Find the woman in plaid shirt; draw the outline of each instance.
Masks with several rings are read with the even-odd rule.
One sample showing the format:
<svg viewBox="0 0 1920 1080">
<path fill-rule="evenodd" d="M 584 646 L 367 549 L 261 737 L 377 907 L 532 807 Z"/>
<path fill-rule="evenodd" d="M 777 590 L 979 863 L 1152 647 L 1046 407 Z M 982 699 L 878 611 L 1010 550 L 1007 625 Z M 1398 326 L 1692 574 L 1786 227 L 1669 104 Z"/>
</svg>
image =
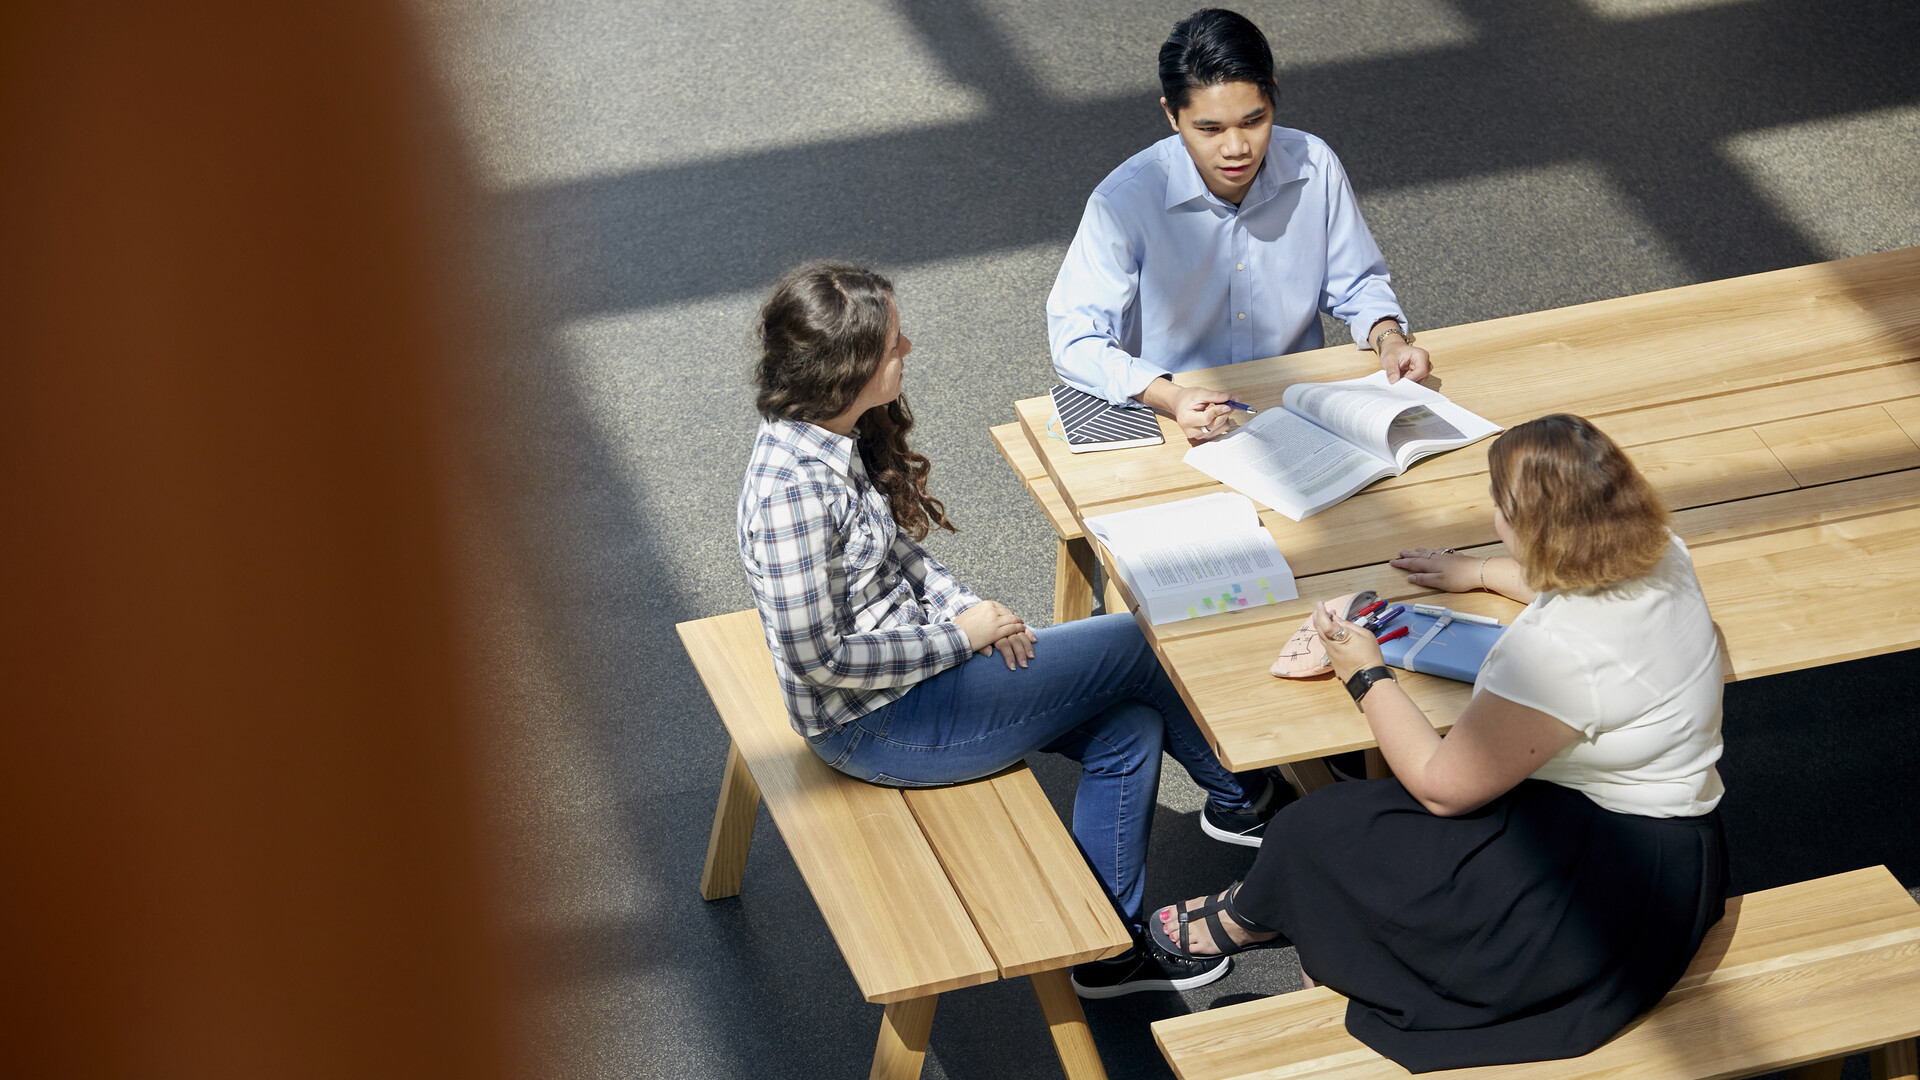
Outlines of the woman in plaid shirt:
<svg viewBox="0 0 1920 1080">
<path fill-rule="evenodd" d="M 975 597 L 917 544 L 934 527 L 953 529 L 941 502 L 927 492 L 928 459 L 907 447 L 912 417 L 901 391 L 903 367 L 913 345 L 901 331 L 891 283 L 871 271 L 816 263 L 787 273 L 761 311 L 757 405 L 762 417 L 738 508 L 740 551 L 794 726 L 831 767 L 866 782 L 902 787 L 952 784 L 992 774 L 1039 750 L 1060 753 L 1082 764 L 1071 832 L 1139 942 L 1143 929 L 1143 868 L 1164 746 L 1209 795 L 1202 827 L 1215 838 L 1255 847 L 1284 787 L 1263 773 L 1233 774 L 1218 762 L 1130 615 L 1116 614 L 1035 630 L 1000 603 Z M 1226 974 L 1224 958 L 1163 958 L 1137 945 L 1122 957 L 1077 967 L 1073 982 L 1083 997 L 1192 988 Z"/>
</svg>

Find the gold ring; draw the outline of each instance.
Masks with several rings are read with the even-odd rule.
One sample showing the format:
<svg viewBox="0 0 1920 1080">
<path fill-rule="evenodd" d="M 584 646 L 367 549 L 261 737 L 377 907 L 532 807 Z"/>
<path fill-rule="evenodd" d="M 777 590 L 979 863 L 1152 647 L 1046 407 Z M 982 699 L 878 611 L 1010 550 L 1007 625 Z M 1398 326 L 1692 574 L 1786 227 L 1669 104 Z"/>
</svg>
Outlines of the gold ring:
<svg viewBox="0 0 1920 1080">
<path fill-rule="evenodd" d="M 1351 633 L 1343 628 L 1336 633 L 1327 635 L 1329 639 L 1337 643 L 1346 641 Z"/>
</svg>

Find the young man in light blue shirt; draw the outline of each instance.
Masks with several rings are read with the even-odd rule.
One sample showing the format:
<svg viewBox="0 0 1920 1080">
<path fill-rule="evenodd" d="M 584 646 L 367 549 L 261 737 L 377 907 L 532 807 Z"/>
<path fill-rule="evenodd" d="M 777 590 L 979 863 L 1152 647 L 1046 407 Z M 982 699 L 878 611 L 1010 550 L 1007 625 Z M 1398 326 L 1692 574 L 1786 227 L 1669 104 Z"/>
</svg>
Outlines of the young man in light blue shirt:
<svg viewBox="0 0 1920 1080">
<path fill-rule="evenodd" d="M 1380 251 L 1371 237 L 1337 156 L 1316 136 L 1273 125 L 1275 83 L 1271 50 L 1257 27 L 1237 13 L 1207 8 L 1176 24 L 1160 53 L 1161 103 L 1175 132 L 1122 164 L 1096 188 L 1048 300 L 1049 337 L 1056 370 L 1065 382 L 1118 404 L 1132 399 L 1171 415 L 1193 442 L 1227 431 L 1227 392 L 1174 385 L 1168 374 L 1321 347 L 1320 310 L 1347 322 L 1359 347 L 1374 349 L 1390 380 L 1423 378 L 1432 371 L 1429 355 L 1411 342 Z"/>
</svg>

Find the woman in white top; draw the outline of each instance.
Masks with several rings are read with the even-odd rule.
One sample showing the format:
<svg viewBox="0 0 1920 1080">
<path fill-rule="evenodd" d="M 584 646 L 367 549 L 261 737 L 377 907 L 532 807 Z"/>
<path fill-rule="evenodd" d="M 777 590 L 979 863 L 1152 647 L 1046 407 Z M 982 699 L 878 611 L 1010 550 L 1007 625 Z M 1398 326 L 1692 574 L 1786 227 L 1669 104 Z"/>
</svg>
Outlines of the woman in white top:
<svg viewBox="0 0 1920 1080">
<path fill-rule="evenodd" d="M 1177 956 L 1204 956 L 1293 943 L 1304 970 L 1350 998 L 1346 1027 L 1357 1038 L 1413 1071 L 1577 1056 L 1604 1042 L 1674 985 L 1723 907 L 1727 863 L 1719 817 L 1722 677 L 1715 631 L 1685 545 L 1669 531 L 1657 497 L 1614 442 L 1582 418 L 1559 413 L 1517 426 L 1498 438 L 1489 453 L 1495 531 L 1513 556 L 1484 558 L 1416 548 L 1393 561 L 1415 585 L 1455 592 L 1486 587 L 1528 604 L 1489 654 L 1468 705 L 1445 738 L 1393 679 L 1371 634 L 1321 608 L 1314 618 L 1336 670 L 1366 716 L 1394 779 L 1336 784 L 1279 812 L 1244 884 L 1160 910 L 1149 923 L 1156 945 Z"/>
</svg>

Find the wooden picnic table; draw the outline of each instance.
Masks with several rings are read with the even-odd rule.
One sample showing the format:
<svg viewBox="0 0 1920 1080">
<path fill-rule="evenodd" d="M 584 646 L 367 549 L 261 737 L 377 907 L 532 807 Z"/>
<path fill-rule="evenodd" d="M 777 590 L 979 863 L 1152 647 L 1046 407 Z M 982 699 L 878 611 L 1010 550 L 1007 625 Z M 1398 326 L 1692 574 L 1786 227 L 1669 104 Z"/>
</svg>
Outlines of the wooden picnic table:
<svg viewBox="0 0 1920 1080">
<path fill-rule="evenodd" d="M 1726 678 L 1749 678 L 1911 648 L 1920 638 L 1920 247 L 1883 253 L 1418 333 L 1437 365 L 1429 386 L 1504 427 L 1556 411 L 1583 414 L 1619 442 L 1665 499 L 1692 556 L 1723 641 Z M 1405 546 L 1451 547 L 1478 555 L 1504 552 L 1492 530 L 1485 441 L 1420 463 L 1298 523 L 1260 505 L 1261 516 L 1298 578 L 1299 600 L 1144 629 L 1223 761 L 1236 770 L 1283 764 L 1305 788 L 1325 782 L 1314 758 L 1374 746 L 1368 724 L 1334 680 L 1281 681 L 1268 671 L 1283 642 L 1318 600 L 1365 588 L 1402 600 L 1431 596 L 1385 563 Z M 1059 499 L 1075 519 L 1223 490 L 1220 484 L 1182 461 L 1188 443 L 1164 417 L 1165 445 L 1075 455 L 1046 431 L 1052 403 L 1045 397 L 1016 402 L 1019 420 Z M 1366 375 L 1374 355 L 1344 346 L 1182 374 L 1176 381 L 1228 390 L 1258 408 L 1277 407 L 1288 384 Z M 1469 684 L 1397 671 L 1410 694 L 1444 730 L 1472 695 Z M 1520 606 L 1495 594 L 1471 591 L 1441 602 L 1509 621 Z M 1111 558 L 1093 543 L 1110 576 Z"/>
</svg>

